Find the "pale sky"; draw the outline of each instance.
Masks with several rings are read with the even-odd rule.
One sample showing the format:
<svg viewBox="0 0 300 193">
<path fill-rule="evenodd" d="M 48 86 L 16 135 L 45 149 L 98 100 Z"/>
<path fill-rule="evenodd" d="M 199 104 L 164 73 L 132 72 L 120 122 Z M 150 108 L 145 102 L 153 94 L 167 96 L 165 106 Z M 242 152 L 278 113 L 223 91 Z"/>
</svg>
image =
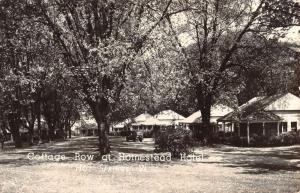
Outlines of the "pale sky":
<svg viewBox="0 0 300 193">
<path fill-rule="evenodd" d="M 288 30 L 286 37 L 281 39 L 282 42 L 287 42 L 292 44 L 296 44 L 300 46 L 300 26 L 295 26 Z M 183 46 L 187 46 L 194 42 L 194 41 L 189 33 L 185 32 L 187 33 L 181 33 L 179 36 L 179 38 Z M 183 15 L 179 14 L 171 19 L 174 21 L 172 22 L 176 25 L 174 26 L 179 26 L 187 22 L 186 19 L 187 18 Z M 295 1 L 300 3 L 300 0 L 295 0 Z"/>
<path fill-rule="evenodd" d="M 283 41 L 286 41 L 290 43 L 295 43 L 300 45 L 300 26 L 296 26 L 298 27 L 292 27 L 289 31 L 285 38 L 284 37 Z"/>
</svg>

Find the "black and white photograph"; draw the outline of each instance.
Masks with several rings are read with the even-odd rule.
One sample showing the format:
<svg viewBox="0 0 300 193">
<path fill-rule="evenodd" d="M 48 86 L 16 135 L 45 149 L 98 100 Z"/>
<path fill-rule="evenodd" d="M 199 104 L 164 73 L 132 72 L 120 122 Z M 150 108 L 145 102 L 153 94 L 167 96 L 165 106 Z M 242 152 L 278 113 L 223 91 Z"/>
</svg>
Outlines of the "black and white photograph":
<svg viewBox="0 0 300 193">
<path fill-rule="evenodd" d="M 300 0 L 0 0 L 0 193 L 249 193 L 300 193 Z"/>
</svg>

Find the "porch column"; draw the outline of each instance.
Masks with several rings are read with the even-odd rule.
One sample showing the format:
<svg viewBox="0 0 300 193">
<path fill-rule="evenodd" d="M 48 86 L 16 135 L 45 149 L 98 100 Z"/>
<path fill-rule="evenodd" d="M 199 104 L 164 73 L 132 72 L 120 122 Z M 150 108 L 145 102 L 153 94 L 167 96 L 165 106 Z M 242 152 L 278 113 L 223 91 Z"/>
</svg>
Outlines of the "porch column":
<svg viewBox="0 0 300 193">
<path fill-rule="evenodd" d="M 222 132 L 223 130 L 225 134 L 225 124 L 226 123 L 222 122 Z"/>
<path fill-rule="evenodd" d="M 93 136 L 95 136 L 95 129 L 93 129 Z"/>
<path fill-rule="evenodd" d="M 247 141 L 249 145 L 250 143 L 250 125 L 248 121 L 247 123 Z"/>
<path fill-rule="evenodd" d="M 291 122 L 289 121 L 287 121 L 287 132 L 291 131 Z"/>
<path fill-rule="evenodd" d="M 277 122 L 277 132 L 278 136 L 280 135 L 280 131 L 279 128 L 280 124 L 281 123 Z"/>
<path fill-rule="evenodd" d="M 263 136 L 267 135 L 266 134 L 265 129 L 265 122 L 262 123 L 263 125 L 262 124 L 263 128 Z"/>
<path fill-rule="evenodd" d="M 239 138 L 240 136 L 240 123 L 237 123 L 238 133 Z"/>
</svg>

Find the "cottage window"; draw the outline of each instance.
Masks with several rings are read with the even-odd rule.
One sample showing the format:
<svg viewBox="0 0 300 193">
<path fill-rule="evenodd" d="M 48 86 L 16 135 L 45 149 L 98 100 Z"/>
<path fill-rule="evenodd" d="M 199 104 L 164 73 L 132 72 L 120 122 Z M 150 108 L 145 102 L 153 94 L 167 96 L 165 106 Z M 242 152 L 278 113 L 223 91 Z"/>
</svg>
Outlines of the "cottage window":
<svg viewBox="0 0 300 193">
<path fill-rule="evenodd" d="M 279 133 L 282 133 L 283 131 L 283 129 L 281 125 L 279 128 Z"/>
<path fill-rule="evenodd" d="M 297 131 L 297 122 L 291 122 L 291 129 L 295 131 Z"/>
<path fill-rule="evenodd" d="M 287 132 L 287 122 L 283 122 L 281 123 L 282 131 L 283 132 Z"/>
</svg>

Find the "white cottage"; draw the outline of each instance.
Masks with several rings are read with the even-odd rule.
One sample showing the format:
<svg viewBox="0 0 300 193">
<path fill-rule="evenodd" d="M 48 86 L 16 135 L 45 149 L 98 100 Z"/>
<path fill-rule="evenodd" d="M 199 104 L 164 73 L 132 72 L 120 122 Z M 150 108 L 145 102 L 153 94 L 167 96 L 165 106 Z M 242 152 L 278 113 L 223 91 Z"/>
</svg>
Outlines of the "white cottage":
<svg viewBox="0 0 300 193">
<path fill-rule="evenodd" d="M 156 126 L 162 125 L 161 124 L 161 122 L 157 119 L 148 113 L 144 113 L 142 114 L 141 114 L 135 118 L 134 119 L 133 123 L 131 124 L 132 128 L 130 129 L 137 130 L 149 131 L 151 130 Z"/>
<path fill-rule="evenodd" d="M 82 112 L 80 119 L 81 120 L 76 121 L 74 125 L 71 128 L 71 129 L 75 135 L 86 136 L 97 136 L 98 134 L 98 130 L 97 123 L 93 116 L 83 113 Z"/>
<path fill-rule="evenodd" d="M 212 106 L 211 111 L 211 115 L 210 122 L 213 123 L 217 123 L 217 119 L 218 119 L 229 113 L 233 111 L 233 109 L 232 108 L 222 104 L 216 104 Z M 179 121 L 180 123 L 189 125 L 190 124 L 199 124 L 202 122 L 202 118 L 201 113 L 202 112 L 198 111 L 192 114 L 188 117 L 183 120 Z"/>
<path fill-rule="evenodd" d="M 187 129 L 189 129 L 193 131 L 193 134 L 196 139 L 202 135 L 202 125 L 201 127 L 202 120 L 202 116 L 200 111 L 198 111 L 181 121 L 179 123 L 185 127 Z M 221 129 L 222 125 L 218 124 L 217 121 L 220 118 L 229 113 L 233 111 L 233 109 L 232 108 L 225 105 L 218 103 L 220 104 L 216 104 L 211 107 L 211 115 L 210 122 L 212 123 L 213 127 L 212 126 L 212 131 L 215 132 L 219 131 Z"/>
<path fill-rule="evenodd" d="M 265 107 L 264 109 L 273 113 L 282 118 L 282 123 L 286 129 L 286 131 L 291 131 L 292 129 L 297 130 L 299 130 L 300 126 L 300 98 L 290 93 L 285 94 L 279 97 L 274 101 Z"/>
<path fill-rule="evenodd" d="M 118 132 L 123 131 L 126 127 L 127 126 L 130 124 L 131 124 L 132 120 L 129 118 L 127 119 L 124 120 L 124 121 L 116 123 L 112 125 L 112 131 L 114 132 Z"/>
<path fill-rule="evenodd" d="M 218 121 L 223 123 L 223 125 L 227 123 L 232 123 L 232 131 L 237 133 L 241 137 L 247 137 L 248 142 L 249 144 L 250 138 L 253 134 L 260 135 L 264 135 L 268 136 L 277 135 L 290 131 L 295 130 L 295 131 L 299 130 L 300 124 L 300 98 L 290 93 L 285 94 L 279 94 L 271 96 L 260 97 L 256 97 L 250 100 L 246 103 L 242 105 L 236 110 L 218 119 Z"/>
<path fill-rule="evenodd" d="M 162 111 L 155 115 L 154 117 L 159 120 L 161 124 L 167 126 L 174 125 L 178 125 L 179 122 L 185 119 L 185 117 L 177 113 L 172 110 L 166 110 Z"/>
</svg>

